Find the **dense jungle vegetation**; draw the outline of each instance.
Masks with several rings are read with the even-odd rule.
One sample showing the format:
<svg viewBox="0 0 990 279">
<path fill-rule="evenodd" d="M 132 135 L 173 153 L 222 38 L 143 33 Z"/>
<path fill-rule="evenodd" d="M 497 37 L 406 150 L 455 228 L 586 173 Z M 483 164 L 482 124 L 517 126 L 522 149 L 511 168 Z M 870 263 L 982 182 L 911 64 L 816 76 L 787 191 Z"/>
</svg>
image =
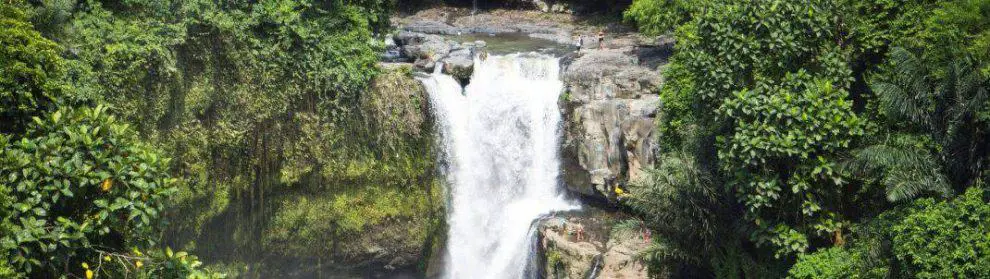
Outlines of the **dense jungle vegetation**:
<svg viewBox="0 0 990 279">
<path fill-rule="evenodd" d="M 658 235 L 646 256 L 652 269 L 690 278 L 983 278 L 990 277 L 990 190 L 987 184 L 990 120 L 988 92 L 990 69 L 990 0 L 895 0 L 729 1 L 636 0 L 624 15 L 646 33 L 676 37 L 675 54 L 663 71 L 667 81 L 660 91 L 662 103 L 658 123 L 661 136 L 660 159 L 649 178 L 639 182 L 629 203 Z"/>
<path fill-rule="evenodd" d="M 380 0 L 348 1 L 272 1 L 0 0 L 0 214 L 0 277 L 139 278 L 167 278 L 260 275 L 283 266 L 247 265 L 265 256 L 306 263 L 328 258 L 344 264 L 371 242 L 420 242 L 443 223 L 434 182 L 429 122 L 422 117 L 423 100 L 394 88 L 409 88 L 408 70 L 379 70 L 375 64 L 383 43 L 374 34 L 388 28 L 388 16 L 396 3 Z M 189 251 L 219 264 L 204 269 L 196 256 L 178 250 Z"/>
</svg>

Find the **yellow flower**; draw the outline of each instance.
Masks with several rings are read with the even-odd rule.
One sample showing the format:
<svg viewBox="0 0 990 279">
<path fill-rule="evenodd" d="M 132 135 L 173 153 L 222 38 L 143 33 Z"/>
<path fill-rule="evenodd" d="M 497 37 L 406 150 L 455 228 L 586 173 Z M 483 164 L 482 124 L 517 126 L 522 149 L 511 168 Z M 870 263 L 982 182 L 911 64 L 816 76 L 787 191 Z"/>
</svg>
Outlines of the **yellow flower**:
<svg viewBox="0 0 990 279">
<path fill-rule="evenodd" d="M 137 268 L 141 268 L 143 265 L 144 264 L 140 261 L 136 261 L 135 265 Z"/>
<path fill-rule="evenodd" d="M 108 178 L 102 182 L 101 187 L 102 191 L 106 192 L 110 190 L 112 186 L 111 180 Z"/>
<path fill-rule="evenodd" d="M 88 270 L 85 271 L 85 277 L 88 279 L 92 279 L 93 277 L 93 272 L 94 271 L 86 269 Z"/>
<path fill-rule="evenodd" d="M 111 259 L 112 258 L 108 255 L 105 255 L 103 259 L 106 261 L 110 261 Z"/>
</svg>

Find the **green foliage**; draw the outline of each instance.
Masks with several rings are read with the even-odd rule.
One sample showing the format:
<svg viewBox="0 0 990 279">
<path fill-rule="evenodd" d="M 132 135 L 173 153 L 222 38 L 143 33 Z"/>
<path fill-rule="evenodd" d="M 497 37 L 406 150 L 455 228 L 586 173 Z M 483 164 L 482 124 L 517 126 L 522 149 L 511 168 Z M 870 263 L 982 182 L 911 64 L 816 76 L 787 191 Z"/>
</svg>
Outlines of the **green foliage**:
<svg viewBox="0 0 990 279">
<path fill-rule="evenodd" d="M 626 13 L 626 20 L 635 21 L 642 32 L 653 34 L 675 33 L 676 52 L 664 70 L 666 84 L 659 90 L 662 106 L 658 114 L 661 160 L 643 187 L 633 189 L 629 203 L 661 236 L 648 253 L 654 259 L 674 259 L 662 267 L 670 269 L 680 263 L 692 263 L 721 277 L 762 276 L 732 266 L 755 264 L 772 271 L 775 264 L 787 265 L 790 259 L 816 249 L 820 252 L 802 257 L 790 276 L 799 278 L 870 277 L 884 276 L 897 261 L 884 246 L 890 234 L 866 222 L 897 205 L 921 197 L 949 197 L 985 177 L 989 147 L 986 142 L 987 116 L 986 44 L 980 41 L 986 31 L 985 1 L 876 0 L 872 1 L 739 1 L 717 0 L 697 1 L 687 5 L 679 1 L 637 0 Z M 849 238 L 859 238 L 850 249 L 818 249 L 847 242 Z M 728 241 L 711 240 L 712 230 Z M 873 233 L 844 234 L 862 228 Z M 767 252 L 779 260 L 766 260 Z"/>
<path fill-rule="evenodd" d="M 746 215 L 756 226 L 755 242 L 776 247 L 780 256 L 807 250 L 809 234 L 828 233 L 842 226 L 829 206 L 831 194 L 844 182 L 834 170 L 836 153 L 849 145 L 850 141 L 863 133 L 862 121 L 853 113 L 848 89 L 852 81 L 851 72 L 843 57 L 843 50 L 834 46 L 837 35 L 832 19 L 836 11 L 829 1 L 814 1 L 810 4 L 794 1 L 775 1 L 742 4 L 729 1 L 711 1 L 706 11 L 695 14 L 692 20 L 678 31 L 678 51 L 674 61 L 691 74 L 693 95 L 700 114 L 692 118 L 706 126 L 701 131 L 714 132 L 717 127 L 727 127 L 728 132 L 716 132 L 716 149 L 721 169 L 730 175 L 727 181 L 748 209 Z M 783 212 L 798 212 L 802 214 L 778 214 Z M 714 110 L 718 115 L 703 115 Z"/>
<path fill-rule="evenodd" d="M 911 208 L 907 209 L 907 216 L 898 224 L 893 227 L 893 247 L 896 257 L 905 264 L 905 269 L 915 278 L 984 278 L 990 276 L 990 204 L 984 190 L 975 187 L 970 189 L 954 200 L 938 202 L 933 199 L 923 199 L 916 202 Z"/>
<path fill-rule="evenodd" d="M 412 206 L 411 201 L 439 205 L 439 199 L 421 200 L 430 190 L 433 161 L 428 126 L 419 84 L 405 72 L 389 72 L 376 79 L 380 40 L 372 38 L 374 33 L 384 31 L 394 2 L 381 0 L 345 1 L 283 0 L 229 3 L 167 0 L 163 1 L 80 1 L 68 8 L 53 0 L 34 4 L 33 20 L 44 21 L 45 33 L 55 35 L 64 49 L 70 49 L 80 75 L 123 119 L 137 128 L 142 138 L 169 154 L 177 191 L 168 210 L 171 222 L 166 231 L 169 243 L 196 249 L 195 243 L 211 243 L 195 250 L 202 255 L 222 255 L 221 261 L 252 262 L 254 254 L 273 253 L 288 256 L 334 258 L 345 252 L 313 247 L 313 238 L 277 238 L 280 245 L 298 248 L 291 251 L 275 245 L 256 245 L 265 233 L 286 229 L 304 209 L 286 201 L 335 199 L 346 209 L 331 217 L 302 220 L 315 222 L 333 220 L 333 226 L 312 225 L 309 236 L 334 235 L 339 231 L 353 233 L 378 228 L 361 220 L 377 209 L 394 209 L 402 212 L 375 217 L 387 220 L 395 216 L 414 219 L 417 229 L 426 228 L 436 217 L 432 207 Z M 385 196 L 370 196 L 372 188 Z"/>
<path fill-rule="evenodd" d="M 5 258 L 0 257 L 0 271 L 0 277 L 4 278 L 17 279 L 25 278 L 25 276 L 19 272 L 12 266 L 10 264 Z"/>
<path fill-rule="evenodd" d="M 659 35 L 669 33 L 690 19 L 692 13 L 702 10 L 705 4 L 704 1 L 668 0 L 635 0 L 623 14 L 624 18 L 627 22 L 632 22 L 637 24 L 641 32 L 653 35 Z"/>
<path fill-rule="evenodd" d="M 846 33 L 837 43 L 846 47 L 851 51 L 851 60 L 860 63 L 860 67 L 868 67 L 880 62 L 879 60 L 893 43 L 915 35 L 923 28 L 924 17 L 930 14 L 932 6 L 939 0 L 873 0 L 869 1 L 851 0 L 832 1 L 841 17 L 838 31 Z"/>
<path fill-rule="evenodd" d="M 743 276 L 758 278 L 769 277 L 779 277 L 780 268 L 763 258 L 744 252 L 745 239 L 735 235 L 736 227 L 742 224 L 741 213 L 731 211 L 738 206 L 732 195 L 714 182 L 689 154 L 676 153 L 658 160 L 659 165 L 640 181 L 636 181 L 630 188 L 632 194 L 626 202 L 635 212 L 641 216 L 654 235 L 653 242 L 642 255 L 653 275 L 673 271 L 678 274 L 677 268 L 684 268 L 683 264 L 714 271 L 714 276 L 720 278 L 737 278 Z M 712 276 L 706 272 L 698 273 L 687 267 L 684 276 Z"/>
<path fill-rule="evenodd" d="M 677 63 L 667 64 L 664 70 L 666 81 L 659 92 L 660 102 L 662 106 L 658 115 L 658 130 L 660 137 L 660 142 L 664 143 L 661 147 L 664 152 L 673 152 L 679 150 L 667 150 L 681 147 L 690 144 L 692 135 L 697 132 L 697 120 L 694 116 L 698 96 L 694 94 L 695 90 L 691 72 L 686 69 L 683 64 Z"/>
<path fill-rule="evenodd" d="M 990 1 L 984 0 L 957 0 L 955 1 L 941 1 L 931 12 L 920 17 L 921 24 L 917 24 L 921 30 L 912 36 L 901 38 L 897 43 L 914 51 L 920 51 L 924 59 L 939 65 L 944 65 L 959 57 L 970 56 L 980 61 L 990 61 L 990 17 Z M 985 64 L 983 70 L 985 75 L 990 73 Z"/>
<path fill-rule="evenodd" d="M 935 192 L 947 197 L 953 192 L 935 159 L 920 148 L 910 145 L 904 146 L 879 144 L 857 150 L 852 153 L 853 157 L 843 167 L 851 172 L 864 177 L 879 177 L 881 184 L 885 186 L 886 200 L 893 202 L 912 199 L 926 193 Z"/>
<path fill-rule="evenodd" d="M 105 276 L 109 278 L 177 278 L 200 279 L 226 278 L 226 275 L 207 271 L 202 269 L 202 264 L 196 256 L 182 251 L 174 252 L 169 248 L 150 251 L 146 254 L 135 248 L 127 253 L 119 253 L 100 251 L 95 260 L 91 262 L 84 262 L 79 265 L 83 274 L 92 274 L 96 278 Z"/>
<path fill-rule="evenodd" d="M 788 278 L 897 278 L 906 276 L 897 269 L 898 264 L 896 258 L 890 255 L 890 247 L 891 227 L 898 223 L 903 216 L 903 212 L 899 210 L 892 210 L 882 214 L 877 217 L 855 225 L 851 229 L 855 238 L 850 242 L 842 246 L 824 247 L 812 253 L 800 255 L 788 272 Z"/>
<path fill-rule="evenodd" d="M 797 262 L 789 271 L 788 278 L 803 279 L 855 278 L 864 278 L 856 266 L 861 262 L 860 255 L 839 247 L 824 249 L 811 254 L 806 254 L 799 257 Z"/>
<path fill-rule="evenodd" d="M 429 193 L 419 188 L 400 190 L 389 188 L 368 187 L 364 189 L 337 193 L 332 197 L 311 199 L 303 197 L 284 200 L 281 207 L 262 239 L 263 244 L 279 255 L 314 257 L 347 250 L 352 254 L 367 253 L 362 249 L 382 243 L 397 243 L 392 247 L 398 249 L 419 250 L 418 244 L 425 243 L 430 228 L 429 215 L 438 213 L 440 209 L 430 200 L 442 198 L 438 190 Z M 366 233 L 373 230 L 381 233 Z"/>
<path fill-rule="evenodd" d="M 4 119 L 0 125 L 0 133 L 15 133 L 23 131 L 31 117 L 38 116 L 56 106 L 66 95 L 62 78 L 65 73 L 64 63 L 58 53 L 59 47 L 53 42 L 42 37 L 27 20 L 26 15 L 12 5 L 4 5 L 0 10 L 0 47 L 0 107 L 0 118 Z"/>
<path fill-rule="evenodd" d="M 168 162 L 137 140 L 134 134 L 108 114 L 105 107 L 77 109 L 60 109 L 43 118 L 37 118 L 20 140 L 5 140 L 0 175 L 3 184 L 8 186 L 14 202 L 4 209 L 3 220 L 7 221 L 0 244 L 20 270 L 58 274 L 57 268 L 66 265 L 75 265 L 91 255 L 93 249 L 121 249 L 129 245 L 153 246 L 159 219 L 166 197 L 175 189 L 168 186 L 170 179 L 165 171 Z"/>
<path fill-rule="evenodd" d="M 837 229 L 831 214 L 825 206 L 830 193 L 843 184 L 842 178 L 834 169 L 836 163 L 827 156 L 848 146 L 852 138 L 862 133 L 860 121 L 852 112 L 851 103 L 845 100 L 846 95 L 843 91 L 834 89 L 828 81 L 810 80 L 806 73 L 800 71 L 795 75 L 787 75 L 779 86 L 758 83 L 755 91 L 743 90 L 722 102 L 722 112 L 735 119 L 737 125 L 732 136 L 728 141 L 729 149 L 719 152 L 720 159 L 726 164 L 722 167 L 728 172 L 735 172 L 734 183 L 740 192 L 743 201 L 755 218 L 756 224 L 776 235 L 769 241 L 786 251 L 803 251 L 808 245 L 806 237 L 800 233 L 808 233 L 807 229 L 793 229 L 779 222 L 810 223 L 817 232 L 828 233 Z M 794 221 L 780 218 L 776 207 L 790 204 L 794 210 L 799 209 L 804 216 Z M 763 224 L 768 220 L 776 224 Z"/>
<path fill-rule="evenodd" d="M 990 204 L 984 190 L 979 187 L 972 187 L 962 195 L 948 201 L 937 201 L 932 198 L 919 199 L 910 205 L 889 211 L 859 227 L 857 231 L 860 238 L 849 245 L 824 249 L 800 257 L 788 273 L 791 278 L 951 278 L 983 278 L 989 275 L 990 247 Z"/>
<path fill-rule="evenodd" d="M 112 116 L 106 106 L 89 107 L 94 94 L 87 67 L 75 61 L 63 59 L 59 54 L 61 47 L 39 35 L 20 8 L 27 7 L 22 1 L 12 1 L 0 9 L 0 90 L 2 101 L 0 108 L 4 119 L 0 134 L 0 199 L 0 278 L 19 278 L 27 276 L 34 278 L 89 278 L 93 276 L 159 278 L 163 276 L 197 278 L 216 277 L 197 269 L 197 259 L 182 252 L 182 259 L 171 260 L 172 255 L 143 257 L 136 247 L 157 247 L 165 202 L 175 190 L 167 171 L 168 160 L 160 156 L 157 150 L 140 140 L 135 132 Z M 39 12 L 36 18 L 50 18 Z M 64 14 L 48 14 L 61 19 Z"/>
<path fill-rule="evenodd" d="M 978 68 L 962 59 L 948 62 L 943 66 L 926 64 L 910 52 L 896 47 L 891 53 L 891 64 L 885 73 L 871 84 L 877 96 L 877 106 L 883 119 L 893 130 L 923 138 L 921 144 L 901 143 L 890 140 L 856 151 L 853 168 L 884 170 L 882 183 L 887 187 L 889 200 L 898 200 L 915 196 L 922 191 L 939 192 L 947 195 L 955 190 L 960 191 L 978 179 L 981 174 L 981 166 L 986 165 L 989 155 L 979 146 L 984 146 L 990 119 L 981 117 L 987 110 L 990 95 L 990 80 L 979 72 Z"/>
<path fill-rule="evenodd" d="M 631 189 L 634 193 L 627 203 L 645 219 L 658 236 L 676 243 L 665 243 L 670 248 L 660 257 L 696 262 L 700 262 L 706 255 L 713 254 L 719 243 L 721 231 L 726 229 L 719 221 L 721 210 L 729 205 L 720 197 L 719 192 L 686 155 L 663 158 L 659 161 L 658 169 L 650 171 L 642 181 L 638 181 Z"/>
</svg>

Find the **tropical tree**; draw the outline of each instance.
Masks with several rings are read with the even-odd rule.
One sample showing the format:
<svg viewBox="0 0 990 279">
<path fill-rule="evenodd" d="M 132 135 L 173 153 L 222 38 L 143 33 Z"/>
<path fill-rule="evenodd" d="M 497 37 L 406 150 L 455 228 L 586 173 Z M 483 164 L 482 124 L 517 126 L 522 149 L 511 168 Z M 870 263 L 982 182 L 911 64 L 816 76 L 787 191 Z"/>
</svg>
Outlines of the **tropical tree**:
<svg viewBox="0 0 990 279">
<path fill-rule="evenodd" d="M 957 59 L 944 66 L 931 66 L 904 48 L 895 48 L 891 53 L 889 72 L 872 83 L 872 88 L 877 97 L 876 105 L 883 120 L 892 131 L 876 138 L 876 143 L 854 151 L 845 168 L 863 177 L 876 177 L 885 190 L 887 199 L 893 201 L 910 199 L 925 193 L 938 193 L 944 196 L 961 191 L 979 179 L 990 155 L 990 143 L 986 139 L 990 126 L 987 107 L 990 95 L 990 83 L 974 64 L 964 59 Z"/>
<path fill-rule="evenodd" d="M 648 249 L 643 252 L 643 257 L 649 264 L 651 273 L 667 272 L 676 276 L 733 278 L 746 277 L 779 277 L 780 266 L 763 256 L 768 251 L 748 251 L 742 247 L 751 247 L 753 243 L 741 235 L 739 230 L 744 224 L 741 213 L 736 210 L 740 206 L 731 191 L 723 187 L 688 153 L 676 153 L 663 157 L 656 169 L 648 170 L 647 176 L 632 185 L 633 193 L 626 202 L 643 220 L 645 225 L 656 236 Z"/>
<path fill-rule="evenodd" d="M 858 237 L 845 246 L 825 249 L 801 256 L 789 272 L 789 278 L 984 278 L 990 275 L 990 238 L 985 237 L 990 233 L 990 204 L 982 184 L 968 189 L 962 194 L 949 200 L 938 200 L 934 198 L 923 198 L 901 205 L 855 227 L 854 232 Z"/>
</svg>

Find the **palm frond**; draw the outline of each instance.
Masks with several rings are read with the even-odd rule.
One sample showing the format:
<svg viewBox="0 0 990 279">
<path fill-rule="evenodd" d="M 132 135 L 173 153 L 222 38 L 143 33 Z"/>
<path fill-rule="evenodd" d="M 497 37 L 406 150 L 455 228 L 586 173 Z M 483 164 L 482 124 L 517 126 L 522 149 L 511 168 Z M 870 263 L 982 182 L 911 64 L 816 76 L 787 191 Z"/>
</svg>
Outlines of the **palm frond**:
<svg viewBox="0 0 990 279">
<path fill-rule="evenodd" d="M 946 196 L 951 195 L 951 188 L 948 181 L 942 173 L 935 159 L 926 151 L 916 147 L 902 147 L 884 144 L 878 144 L 854 151 L 851 158 L 842 164 L 842 168 L 856 175 L 864 176 L 869 175 L 881 175 L 880 183 L 885 187 L 887 199 L 893 202 L 910 199 L 925 193 L 938 193 Z"/>
<path fill-rule="evenodd" d="M 885 115 L 896 121 L 906 120 L 916 124 L 926 124 L 930 122 L 928 110 L 930 106 L 933 92 L 927 77 L 927 70 L 919 59 L 908 51 L 901 48 L 896 48 L 891 51 L 890 57 L 892 66 L 892 74 L 887 79 L 871 83 L 871 89 L 878 95 L 879 107 Z"/>
<path fill-rule="evenodd" d="M 920 124 L 928 122 L 926 107 L 916 100 L 915 96 L 909 93 L 907 88 L 902 85 L 891 82 L 877 82 L 872 85 L 872 90 L 878 94 L 879 107 L 886 116 L 896 121 L 910 121 L 911 123 Z"/>
<path fill-rule="evenodd" d="M 908 171 L 902 170 L 890 171 L 881 181 L 886 185 L 886 196 L 889 201 L 894 202 L 905 200 L 909 200 L 919 196 L 924 193 L 937 193 L 943 196 L 947 197 L 952 194 L 952 190 L 945 176 L 938 172 L 933 170 L 914 170 Z"/>
</svg>

